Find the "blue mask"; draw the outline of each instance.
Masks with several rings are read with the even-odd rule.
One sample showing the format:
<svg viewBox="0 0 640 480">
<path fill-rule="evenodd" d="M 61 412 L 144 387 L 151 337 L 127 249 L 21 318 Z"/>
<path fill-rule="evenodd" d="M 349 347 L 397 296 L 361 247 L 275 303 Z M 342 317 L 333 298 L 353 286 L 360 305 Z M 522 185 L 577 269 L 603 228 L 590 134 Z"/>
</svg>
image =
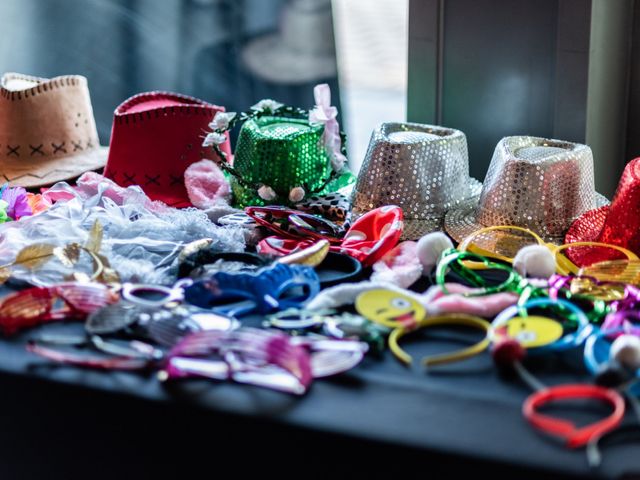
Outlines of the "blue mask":
<svg viewBox="0 0 640 480">
<path fill-rule="evenodd" d="M 238 316 L 254 312 L 262 314 L 289 308 L 299 308 L 318 293 L 320 288 L 319 279 L 313 267 L 275 263 L 252 272 L 214 272 L 209 278 L 195 282 L 184 290 L 184 298 L 187 303 L 203 308 L 211 308 L 223 313 Z"/>
</svg>

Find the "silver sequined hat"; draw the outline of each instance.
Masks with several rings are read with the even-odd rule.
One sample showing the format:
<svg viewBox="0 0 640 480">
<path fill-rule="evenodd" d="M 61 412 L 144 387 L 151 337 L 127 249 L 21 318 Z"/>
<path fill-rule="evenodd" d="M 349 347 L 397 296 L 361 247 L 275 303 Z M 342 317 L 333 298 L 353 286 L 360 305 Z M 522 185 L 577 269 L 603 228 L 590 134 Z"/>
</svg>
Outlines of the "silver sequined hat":
<svg viewBox="0 0 640 480">
<path fill-rule="evenodd" d="M 445 223 L 446 232 L 459 241 L 483 227 L 506 225 L 528 228 L 538 234 L 546 241 L 561 244 L 565 234 L 574 219 L 589 210 L 608 203 L 606 198 L 594 191 L 594 169 L 591 149 L 585 145 L 563 141 L 526 136 L 504 137 L 497 145 L 479 197 L 469 201 L 447 213 Z"/>
<path fill-rule="evenodd" d="M 398 205 L 403 209 L 405 226 L 402 239 L 416 239 L 431 231 L 442 230 L 445 212 L 480 193 L 481 183 L 469 176 L 468 155 L 466 138 L 463 132 L 449 128 L 413 123 L 383 123 L 373 133 L 352 197 L 352 214 L 355 218 L 373 209 L 386 205 Z"/>
</svg>

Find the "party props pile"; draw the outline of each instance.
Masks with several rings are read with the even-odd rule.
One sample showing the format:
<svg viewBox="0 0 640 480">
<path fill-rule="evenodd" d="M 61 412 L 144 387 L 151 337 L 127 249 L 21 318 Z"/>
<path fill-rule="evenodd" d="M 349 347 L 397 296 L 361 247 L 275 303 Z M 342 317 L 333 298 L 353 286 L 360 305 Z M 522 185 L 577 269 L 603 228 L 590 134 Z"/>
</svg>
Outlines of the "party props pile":
<svg viewBox="0 0 640 480">
<path fill-rule="evenodd" d="M 7 295 L 0 299 L 0 332 L 8 337 L 28 329 L 28 351 L 53 363 L 106 371 L 155 372 L 160 382 L 182 382 L 192 378 L 247 384 L 295 395 L 308 393 L 316 380 L 366 366 L 365 355 L 392 356 L 410 369 L 416 361 L 403 342 L 418 331 L 438 328 L 442 334 L 470 330 L 474 335 L 462 349 L 421 358 L 426 371 L 489 354 L 499 372 L 508 372 L 532 390 L 521 407 L 524 417 L 534 428 L 562 440 L 570 448 L 586 447 L 591 466 L 601 463 L 600 447 L 612 437 L 640 424 L 627 410 L 637 410 L 640 391 L 640 158 L 627 164 L 612 204 L 594 190 L 592 151 L 586 145 L 528 136 L 508 137 L 499 141 L 483 184 L 470 177 L 465 133 L 446 127 L 408 123 L 384 123 L 374 131 L 358 180 L 348 170 L 345 142 L 327 84 L 314 89 L 315 105 L 310 111 L 264 99 L 242 114 L 189 96 L 166 92 L 147 92 L 129 98 L 116 108 L 105 176 L 93 171 L 106 163 L 107 150 L 99 146 L 85 78 L 70 75 L 49 80 L 8 73 L 0 84 L 0 140 L 3 175 L 9 182 L 0 189 L 0 282 L 6 283 Z M 610 406 L 607 416 L 583 428 L 541 411 L 547 403 L 578 397 Z M 547 357 L 554 368 L 567 368 L 561 357 L 578 353 L 584 358 L 582 370 L 592 381 L 545 386 L 533 358 Z M 228 131 L 239 126 L 236 148 L 231 148 Z M 31 193 L 24 189 L 54 184 L 46 190 Z"/>
<path fill-rule="evenodd" d="M 414 359 L 399 344 L 404 337 L 420 329 L 448 326 L 457 326 L 482 332 L 481 340 L 472 340 L 469 346 L 457 351 L 424 357 L 421 363 L 430 369 L 449 363 L 462 361 L 490 350 L 493 358 L 500 370 L 513 370 L 534 392 L 523 404 L 523 414 L 534 427 L 550 435 L 559 437 L 571 448 L 588 446 L 590 463 L 594 466 L 601 462 L 598 446 L 602 439 L 614 434 L 625 414 L 625 399 L 637 408 L 637 384 L 640 373 L 640 330 L 633 324 L 639 319 L 640 291 L 635 286 L 618 282 L 602 282 L 590 277 L 554 273 L 577 268 L 568 257 L 567 250 L 599 249 L 620 252 L 621 247 L 598 243 L 587 243 L 580 246 L 546 244 L 541 238 L 538 244 L 521 247 L 513 258 L 482 248 L 487 257 L 466 249 L 475 247 L 475 237 L 494 231 L 503 234 L 512 229 L 515 235 L 526 233 L 533 238 L 539 238 L 536 234 L 521 227 L 495 225 L 486 228 L 463 240 L 457 250 L 443 234 L 429 234 L 408 249 L 414 254 L 403 257 L 401 252 L 382 261 L 385 273 L 397 269 L 406 274 L 414 256 L 423 274 L 432 277 L 437 285 L 423 293 L 402 289 L 395 284 L 379 280 L 337 286 L 322 292 L 306 306 L 307 311 L 354 305 L 359 314 L 375 324 L 389 329 L 388 344 L 391 351 L 404 364 L 411 365 Z M 585 368 L 594 375 L 594 384 L 544 385 L 525 368 L 527 356 L 556 356 L 583 350 Z M 590 399 L 610 405 L 613 413 L 594 424 L 579 428 L 564 420 L 539 413 L 547 402 L 577 398 Z M 391 276 L 386 278 L 405 280 L 405 275 Z M 463 284 L 447 282 L 447 277 L 457 279 Z M 622 249 L 631 258 L 632 252 Z"/>
</svg>

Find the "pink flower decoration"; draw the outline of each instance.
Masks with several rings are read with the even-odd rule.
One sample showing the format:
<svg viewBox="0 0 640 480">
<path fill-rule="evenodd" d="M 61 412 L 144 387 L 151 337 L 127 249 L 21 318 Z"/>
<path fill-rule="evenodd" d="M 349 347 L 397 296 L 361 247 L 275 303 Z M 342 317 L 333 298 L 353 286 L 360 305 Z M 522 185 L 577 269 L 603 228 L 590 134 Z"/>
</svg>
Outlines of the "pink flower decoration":
<svg viewBox="0 0 640 480">
<path fill-rule="evenodd" d="M 230 185 L 220 168 L 211 160 L 204 159 L 189 166 L 184 173 L 185 185 L 189 199 L 194 206 L 203 209 L 209 208 L 222 203 L 227 203 L 230 192 Z"/>
<path fill-rule="evenodd" d="M 52 205 L 50 201 L 40 194 L 35 194 L 28 192 L 27 195 L 27 200 L 31 208 L 34 215 L 42 212 L 47 210 Z"/>
<path fill-rule="evenodd" d="M 6 211 L 8 216 L 14 220 L 18 220 L 24 216 L 31 216 L 33 212 L 28 202 L 26 190 L 22 187 L 12 187 L 8 188 L 5 188 L 2 194 L 2 200 L 6 201 L 8 205 Z"/>
</svg>

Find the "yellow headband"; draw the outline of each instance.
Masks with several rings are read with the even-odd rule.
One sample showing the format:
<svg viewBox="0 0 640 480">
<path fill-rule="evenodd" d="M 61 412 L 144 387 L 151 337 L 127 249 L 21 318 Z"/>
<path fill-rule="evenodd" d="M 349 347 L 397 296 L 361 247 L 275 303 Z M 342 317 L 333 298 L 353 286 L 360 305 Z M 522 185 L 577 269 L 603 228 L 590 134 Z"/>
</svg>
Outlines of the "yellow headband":
<svg viewBox="0 0 640 480">
<path fill-rule="evenodd" d="M 627 283 L 635 285 L 640 285 L 640 261 L 627 259 L 625 260 L 613 260 L 600 262 L 580 268 L 579 274 L 593 277 L 600 281 L 609 281 Z"/>
<path fill-rule="evenodd" d="M 562 275 L 577 274 L 581 269 L 564 255 L 558 255 L 562 251 L 574 247 L 601 247 L 616 250 L 624 254 L 628 260 L 640 260 L 634 253 L 627 249 L 614 245 L 598 242 L 577 242 L 569 244 L 560 245 L 556 245 L 544 241 L 541 237 L 531 230 L 523 227 L 504 225 L 481 228 L 467 237 L 458 245 L 458 250 L 463 251 L 469 251 L 483 256 L 500 260 L 512 264 L 514 259 L 501 254 L 497 252 L 493 252 L 483 248 L 474 243 L 473 240 L 489 232 L 498 231 L 514 230 L 529 235 L 537 244 L 545 246 L 551 251 L 555 258 L 556 264 L 556 272 Z M 479 262 L 465 262 L 465 267 L 473 269 L 486 269 L 485 265 Z"/>
<path fill-rule="evenodd" d="M 556 245 L 545 243 L 543 239 L 533 231 L 523 227 L 504 225 L 496 226 L 486 227 L 478 230 L 463 239 L 457 247 L 459 251 L 467 251 L 481 255 L 486 257 L 500 260 L 507 263 L 512 264 L 514 260 L 512 257 L 508 257 L 497 252 L 491 251 L 481 247 L 472 241 L 476 239 L 490 232 L 499 231 L 504 231 L 513 230 L 524 233 L 532 237 L 532 242 L 521 245 L 520 248 L 530 244 L 544 245 L 551 249 Z M 476 270 L 486 269 L 485 265 L 479 262 L 464 261 L 465 267 Z"/>
<path fill-rule="evenodd" d="M 481 330 L 485 332 L 485 338 L 479 342 L 467 348 L 455 352 L 435 355 L 423 358 L 423 363 L 426 367 L 460 361 L 469 358 L 478 354 L 487 349 L 490 343 L 489 334 L 491 327 L 489 322 L 479 317 L 465 314 L 448 314 L 428 317 L 427 317 L 418 322 L 414 328 L 399 327 L 394 329 L 389 336 L 389 346 L 392 352 L 399 360 L 408 365 L 412 363 L 412 357 L 403 350 L 399 345 L 399 340 L 406 334 L 421 328 L 425 328 L 442 325 L 454 325 L 467 326 Z"/>
<path fill-rule="evenodd" d="M 559 255 L 560 252 L 569 248 L 580 247 L 601 247 L 616 250 L 624 254 L 628 260 L 638 260 L 638 257 L 631 251 L 619 246 L 598 242 L 577 242 L 573 243 L 556 246 L 551 250 L 555 258 L 557 267 L 557 272 L 562 275 L 567 275 L 572 274 L 576 275 L 579 273 L 580 269 L 564 255 Z"/>
</svg>

